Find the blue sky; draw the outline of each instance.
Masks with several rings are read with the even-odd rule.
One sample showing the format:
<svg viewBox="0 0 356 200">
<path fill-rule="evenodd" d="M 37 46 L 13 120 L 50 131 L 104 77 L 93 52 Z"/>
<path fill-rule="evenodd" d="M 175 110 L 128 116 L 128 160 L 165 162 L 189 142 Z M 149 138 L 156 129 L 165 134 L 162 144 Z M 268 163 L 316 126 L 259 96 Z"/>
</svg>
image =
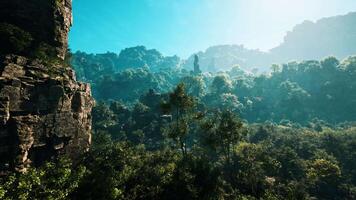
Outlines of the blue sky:
<svg viewBox="0 0 356 200">
<path fill-rule="evenodd" d="M 210 46 L 220 44 L 243 44 L 248 48 L 266 50 L 270 49 L 281 43 L 286 32 L 305 20 L 310 20 L 314 21 L 320 18 L 348 13 L 356 10 L 356 0 L 101 0 L 73 0 L 74 24 L 69 37 L 70 48 L 74 51 L 80 50 L 90 53 L 100 53 L 109 51 L 118 53 L 123 48 L 140 45 L 144 45 L 149 48 L 156 48 L 165 55 L 177 55 L 184 58 L 197 51 L 204 50 Z"/>
</svg>

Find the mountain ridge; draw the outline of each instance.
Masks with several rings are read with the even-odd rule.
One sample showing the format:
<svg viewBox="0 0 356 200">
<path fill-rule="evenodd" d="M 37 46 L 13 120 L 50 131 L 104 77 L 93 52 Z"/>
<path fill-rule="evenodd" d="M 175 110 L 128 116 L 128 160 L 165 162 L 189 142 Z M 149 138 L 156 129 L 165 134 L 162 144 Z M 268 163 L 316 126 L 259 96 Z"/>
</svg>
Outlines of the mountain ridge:
<svg viewBox="0 0 356 200">
<path fill-rule="evenodd" d="M 230 44 L 212 46 L 203 51 L 196 52 L 186 59 L 179 58 L 178 56 L 165 56 L 155 49 L 148 49 L 143 46 L 138 46 L 124 49 L 118 54 L 114 53 L 98 54 L 88 54 L 81 52 L 73 53 L 73 66 L 83 65 L 77 68 L 81 74 L 85 63 L 79 63 L 78 60 L 82 60 L 84 56 L 91 65 L 96 65 L 105 67 L 105 62 L 115 63 L 110 70 L 117 71 L 121 71 L 130 68 L 140 68 L 146 66 L 151 70 L 155 71 L 165 68 L 174 68 L 181 67 L 188 70 L 193 70 L 194 55 L 199 55 L 200 66 L 202 70 L 211 72 L 226 71 L 237 65 L 241 66 L 244 70 L 255 71 L 257 69 L 262 72 L 269 71 L 272 64 L 280 64 L 295 60 L 297 61 L 308 60 L 320 60 L 329 56 L 334 56 L 339 59 L 343 59 L 351 55 L 356 54 L 356 45 L 351 45 L 356 43 L 356 29 L 351 25 L 356 24 L 356 12 L 347 13 L 349 14 L 323 18 L 314 22 L 307 20 L 295 26 L 291 31 L 287 31 L 282 43 L 266 52 L 258 49 L 249 49 L 241 45 Z M 101 59 L 105 60 L 102 64 Z"/>
</svg>

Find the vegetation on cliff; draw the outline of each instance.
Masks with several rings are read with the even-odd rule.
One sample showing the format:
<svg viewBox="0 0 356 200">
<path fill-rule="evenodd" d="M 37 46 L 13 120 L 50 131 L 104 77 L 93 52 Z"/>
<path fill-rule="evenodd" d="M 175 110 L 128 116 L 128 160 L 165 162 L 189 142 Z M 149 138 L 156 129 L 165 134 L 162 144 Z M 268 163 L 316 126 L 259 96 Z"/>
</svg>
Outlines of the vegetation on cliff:
<svg viewBox="0 0 356 200">
<path fill-rule="evenodd" d="M 354 125 L 350 124 L 343 124 L 332 126 L 315 121 L 310 123 L 309 127 L 300 127 L 297 123 L 279 124 L 268 122 L 257 124 L 248 124 L 237 117 L 235 113 L 222 109 L 215 109 L 201 106 L 201 101 L 187 94 L 184 85 L 178 85 L 175 90 L 163 95 L 157 95 L 151 91 L 142 97 L 138 103 L 131 109 L 118 102 L 113 102 L 109 105 L 101 103 L 93 110 L 94 128 L 94 143 L 91 148 L 74 167 L 61 160 L 53 162 L 23 174 L 13 174 L 1 179 L 0 197 L 6 199 L 44 198 L 63 199 L 252 199 L 355 199 L 355 157 L 354 148 L 356 141 Z"/>
<path fill-rule="evenodd" d="M 355 14 L 320 20 L 316 23 L 306 22 L 298 26 L 286 36 L 284 43 L 267 53 L 256 50 L 248 50 L 241 46 L 228 45 L 212 47 L 183 61 L 176 56 L 168 57 L 153 49 L 149 50 L 142 46 L 124 49 L 121 53 L 89 54 L 78 52 L 71 55 L 66 41 L 72 18 L 70 0 L 15 0 L 0 2 L 0 105 L 0 199 L 62 199 L 183 200 L 231 200 L 275 200 L 279 199 L 298 200 L 333 200 L 356 199 L 356 56 L 339 59 L 355 52 L 353 45 Z M 286 64 L 272 64 L 268 73 L 250 73 L 244 69 L 256 66 L 264 68 L 276 61 L 282 61 Z M 79 78 L 92 84 L 96 105 L 92 110 L 94 104 L 89 85 L 78 83 L 70 62 Z M 317 42 L 310 38 L 318 37 L 320 30 L 324 33 Z M 285 62 L 292 58 L 298 58 L 298 62 Z M 323 58 L 331 52 L 337 55 Z"/>
</svg>

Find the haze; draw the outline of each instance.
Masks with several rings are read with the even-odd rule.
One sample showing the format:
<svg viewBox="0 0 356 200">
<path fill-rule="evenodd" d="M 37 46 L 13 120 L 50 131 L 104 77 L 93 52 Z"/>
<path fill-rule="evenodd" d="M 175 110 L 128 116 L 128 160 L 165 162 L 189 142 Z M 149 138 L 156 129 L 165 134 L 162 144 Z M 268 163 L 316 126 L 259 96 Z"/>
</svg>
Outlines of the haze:
<svg viewBox="0 0 356 200">
<path fill-rule="evenodd" d="M 143 44 L 149 48 L 156 48 L 166 55 L 171 55 L 175 54 L 184 57 L 213 45 L 224 44 L 243 44 L 248 48 L 266 50 L 274 47 L 281 43 L 286 32 L 305 20 L 315 20 L 325 17 L 343 14 L 356 10 L 356 1 L 352 0 L 250 0 L 171 0 L 107 0 L 98 2 L 94 0 L 74 0 L 73 5 L 75 22 L 70 35 L 70 46 L 73 51 L 81 50 L 90 53 L 100 53 L 109 51 L 118 52 L 124 48 Z"/>
</svg>

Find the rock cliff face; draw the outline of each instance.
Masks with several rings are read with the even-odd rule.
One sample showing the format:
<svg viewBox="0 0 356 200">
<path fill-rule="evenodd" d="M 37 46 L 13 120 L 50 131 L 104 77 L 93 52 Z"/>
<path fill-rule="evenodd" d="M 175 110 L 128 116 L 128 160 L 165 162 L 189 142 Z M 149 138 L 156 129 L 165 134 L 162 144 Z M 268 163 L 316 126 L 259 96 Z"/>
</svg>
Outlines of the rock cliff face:
<svg viewBox="0 0 356 200">
<path fill-rule="evenodd" d="M 2 0 L 0 3 L 0 23 L 5 23 L 16 27 L 29 34 L 31 38 L 28 38 L 28 46 L 26 46 L 25 51 L 20 51 L 24 55 L 31 55 L 36 51 L 46 48 L 47 54 L 56 54 L 59 58 L 64 59 L 68 46 L 67 38 L 69 30 L 72 24 L 72 0 Z M 16 32 L 12 31 L 12 36 L 17 37 Z M 5 52 L 8 53 L 13 53 L 19 49 L 14 50 Z M 14 39 L 10 37 L 6 39 Z"/>
<path fill-rule="evenodd" d="M 89 85 L 77 82 L 74 71 L 63 62 L 67 51 L 67 42 L 68 32 L 72 22 L 71 5 L 71 0 L 6 0 L 0 2 L 0 22 L 10 27 L 17 27 L 13 30 L 20 29 L 31 36 L 31 44 L 20 53 L 15 49 L 11 51 L 0 46 L 0 153 L 0 170 L 15 169 L 19 171 L 25 170 L 30 164 L 37 165 L 59 154 L 66 154 L 73 158 L 88 149 L 91 141 L 91 110 L 93 102 Z M 40 53 L 44 58 L 33 56 L 31 49 L 37 48 L 45 43 L 48 49 L 54 50 L 55 55 L 51 55 L 47 50 Z M 11 37 L 13 32 L 5 30 L 5 35 L 10 38 L 2 37 L 3 42 L 13 41 Z M 12 47 L 17 46 L 12 43 L 7 43 Z"/>
</svg>

